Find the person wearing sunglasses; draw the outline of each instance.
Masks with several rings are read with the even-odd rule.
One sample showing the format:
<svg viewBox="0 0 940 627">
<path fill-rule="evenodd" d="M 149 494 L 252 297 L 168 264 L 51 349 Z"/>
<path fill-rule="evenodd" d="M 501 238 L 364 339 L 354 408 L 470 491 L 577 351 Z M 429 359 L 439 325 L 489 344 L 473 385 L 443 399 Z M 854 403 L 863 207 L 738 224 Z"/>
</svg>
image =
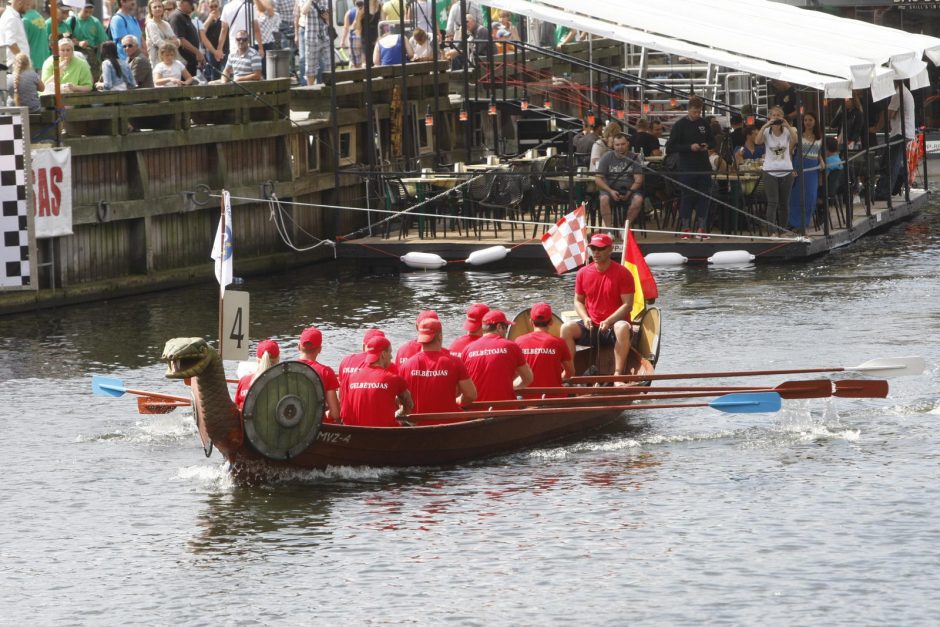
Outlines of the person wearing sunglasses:
<svg viewBox="0 0 940 627">
<path fill-rule="evenodd" d="M 138 88 L 154 88 L 152 64 L 151 66 L 148 56 L 141 51 L 137 37 L 133 35 L 125 35 L 121 41 L 121 47 L 125 54 L 127 62 L 130 67 L 136 81 Z"/>
<path fill-rule="evenodd" d="M 249 40 L 248 31 L 241 30 L 236 33 L 236 50 L 231 52 L 221 78 L 217 83 L 254 81 L 261 80 L 262 74 L 262 65 L 261 58 L 258 52 L 249 46 Z"/>
</svg>

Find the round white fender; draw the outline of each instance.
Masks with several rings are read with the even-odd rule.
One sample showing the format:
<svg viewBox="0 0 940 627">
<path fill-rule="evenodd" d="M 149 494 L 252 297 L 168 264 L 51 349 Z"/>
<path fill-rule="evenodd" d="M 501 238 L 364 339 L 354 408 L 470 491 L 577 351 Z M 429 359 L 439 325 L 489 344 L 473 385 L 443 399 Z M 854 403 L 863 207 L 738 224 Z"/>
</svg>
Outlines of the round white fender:
<svg viewBox="0 0 940 627">
<path fill-rule="evenodd" d="M 708 263 L 715 264 L 743 264 L 753 262 L 756 256 L 745 250 L 732 250 L 730 251 L 721 251 L 717 252 L 712 256 L 707 259 Z"/>
<path fill-rule="evenodd" d="M 648 253 L 644 258 L 649 266 L 658 266 L 681 265 L 687 262 L 688 258 L 679 253 L 671 252 L 665 253 Z"/>
<path fill-rule="evenodd" d="M 503 260 L 511 250 L 503 246 L 494 246 L 472 252 L 465 260 L 467 264 L 477 266 L 493 262 Z"/>
<path fill-rule="evenodd" d="M 443 258 L 436 254 L 421 252 L 413 252 L 408 253 L 400 258 L 403 263 L 411 268 L 422 269 L 436 269 L 445 266 L 447 262 Z"/>
</svg>

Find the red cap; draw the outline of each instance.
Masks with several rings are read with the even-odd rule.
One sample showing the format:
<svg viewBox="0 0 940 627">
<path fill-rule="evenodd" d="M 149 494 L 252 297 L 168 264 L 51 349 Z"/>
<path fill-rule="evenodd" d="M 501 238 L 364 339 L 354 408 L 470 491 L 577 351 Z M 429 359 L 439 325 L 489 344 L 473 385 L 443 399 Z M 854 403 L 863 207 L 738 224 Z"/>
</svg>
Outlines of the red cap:
<svg viewBox="0 0 940 627">
<path fill-rule="evenodd" d="M 273 358 L 278 358 L 280 352 L 278 344 L 272 340 L 263 340 L 258 343 L 256 347 L 256 357 L 261 358 L 264 354 L 268 354 Z"/>
<path fill-rule="evenodd" d="M 301 348 L 309 349 L 320 348 L 322 345 L 322 333 L 315 327 L 308 327 L 300 334 L 300 344 Z"/>
<path fill-rule="evenodd" d="M 433 310 L 424 310 L 417 315 L 416 323 L 420 323 L 423 320 L 429 318 L 438 319 L 438 314 Z"/>
<path fill-rule="evenodd" d="M 536 322 L 549 322 L 552 320 L 553 316 L 552 310 L 550 305 L 546 303 L 538 303 L 533 305 L 530 311 L 530 318 Z"/>
<path fill-rule="evenodd" d="M 491 309 L 485 304 L 474 304 L 468 308 L 466 315 L 466 320 L 463 326 L 465 330 L 472 332 L 479 330 L 482 325 L 482 320 L 485 315 Z"/>
<path fill-rule="evenodd" d="M 384 352 L 391 347 L 389 340 L 383 336 L 373 336 L 366 344 L 366 349 L 365 354 L 367 363 L 372 364 L 379 360 Z"/>
<path fill-rule="evenodd" d="M 592 236 L 590 240 L 589 247 L 604 248 L 612 246 L 613 242 L 611 236 L 606 233 L 597 233 Z"/>
<path fill-rule="evenodd" d="M 484 325 L 503 324 L 512 325 L 513 323 L 507 319 L 505 313 L 499 310 L 491 310 L 483 317 L 482 321 Z"/>
<path fill-rule="evenodd" d="M 442 323 L 437 319 L 427 318 L 418 323 L 418 334 L 417 341 L 422 344 L 432 342 L 438 333 L 442 332 Z"/>
<path fill-rule="evenodd" d="M 363 343 L 364 347 L 373 337 L 386 337 L 383 331 L 377 328 L 373 328 L 366 331 L 363 338 Z"/>
</svg>

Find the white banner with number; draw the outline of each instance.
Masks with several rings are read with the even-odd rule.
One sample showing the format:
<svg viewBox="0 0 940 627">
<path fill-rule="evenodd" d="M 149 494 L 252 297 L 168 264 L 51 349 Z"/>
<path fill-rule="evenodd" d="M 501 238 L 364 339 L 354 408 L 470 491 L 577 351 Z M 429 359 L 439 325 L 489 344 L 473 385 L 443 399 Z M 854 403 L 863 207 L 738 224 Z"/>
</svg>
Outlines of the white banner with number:
<svg viewBox="0 0 940 627">
<path fill-rule="evenodd" d="M 221 339 L 222 357 L 226 360 L 245 360 L 249 358 L 249 292 L 226 290 L 223 301 L 222 331 L 223 335 Z"/>
<path fill-rule="evenodd" d="M 72 234 L 72 195 L 71 172 L 71 148 L 65 148 L 49 148 L 32 150 L 31 157 L 33 180 L 36 238 L 48 238 Z"/>
</svg>

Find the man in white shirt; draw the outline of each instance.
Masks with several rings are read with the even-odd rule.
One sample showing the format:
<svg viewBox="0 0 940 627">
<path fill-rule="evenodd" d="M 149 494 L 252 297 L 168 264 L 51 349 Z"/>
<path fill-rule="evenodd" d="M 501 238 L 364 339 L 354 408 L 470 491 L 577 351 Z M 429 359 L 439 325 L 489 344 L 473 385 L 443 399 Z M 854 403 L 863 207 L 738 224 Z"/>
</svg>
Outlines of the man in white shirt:
<svg viewBox="0 0 940 627">
<path fill-rule="evenodd" d="M 229 51 L 237 50 L 236 32 L 244 30 L 250 34 L 250 46 L 255 48 L 263 60 L 264 52 L 261 32 L 254 5 L 251 0 L 230 0 L 223 6 L 220 18 L 222 25 L 220 36 L 220 41 L 227 37 L 229 42 Z"/>
<path fill-rule="evenodd" d="M 31 54 L 22 19 L 22 14 L 31 9 L 33 5 L 33 0 L 12 0 L 0 17 L 0 46 L 7 45 L 7 52 L 5 63 L 11 69 L 15 55 L 20 53 Z"/>
<path fill-rule="evenodd" d="M 902 81 L 896 81 L 896 89 L 887 106 L 887 115 L 889 119 L 890 140 L 890 161 L 886 154 L 885 161 L 886 167 L 876 186 L 875 199 L 880 200 L 886 200 L 889 195 L 899 193 L 902 186 L 901 176 L 904 170 L 907 142 L 915 139 L 916 133 L 914 107 L 914 101 L 911 93 Z M 902 127 L 901 101 L 899 95 L 903 95 L 903 130 Z"/>
</svg>

